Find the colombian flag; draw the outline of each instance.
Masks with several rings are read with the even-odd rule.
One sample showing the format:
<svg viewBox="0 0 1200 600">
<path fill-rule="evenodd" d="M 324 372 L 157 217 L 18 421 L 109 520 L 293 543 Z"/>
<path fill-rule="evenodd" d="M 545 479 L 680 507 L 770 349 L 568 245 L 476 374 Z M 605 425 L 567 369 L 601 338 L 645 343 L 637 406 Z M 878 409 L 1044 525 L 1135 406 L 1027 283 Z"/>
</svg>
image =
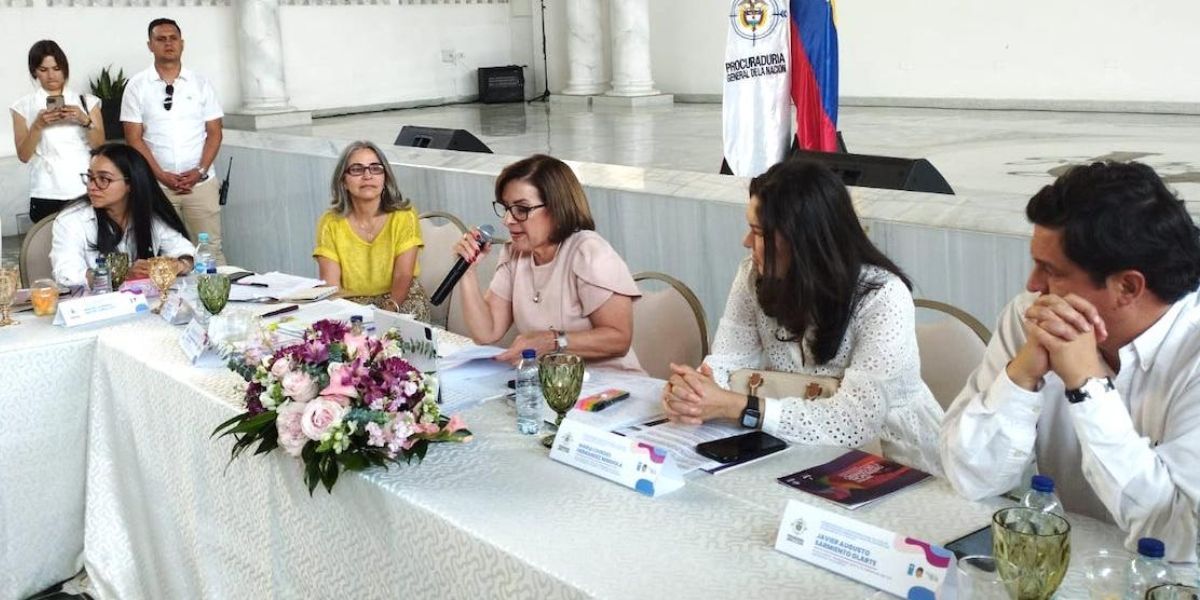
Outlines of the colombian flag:
<svg viewBox="0 0 1200 600">
<path fill-rule="evenodd" d="M 790 0 L 791 31 L 791 96 L 797 112 L 796 137 L 799 149 L 829 152 L 837 151 L 836 131 L 838 104 L 838 44 L 834 0 Z"/>
</svg>

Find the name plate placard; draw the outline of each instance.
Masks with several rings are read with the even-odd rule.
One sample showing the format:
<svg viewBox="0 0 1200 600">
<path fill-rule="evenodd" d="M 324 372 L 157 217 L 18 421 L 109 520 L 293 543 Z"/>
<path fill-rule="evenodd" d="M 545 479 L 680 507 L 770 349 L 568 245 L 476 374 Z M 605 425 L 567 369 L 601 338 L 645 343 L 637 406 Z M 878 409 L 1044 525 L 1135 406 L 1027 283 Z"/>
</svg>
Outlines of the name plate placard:
<svg viewBox="0 0 1200 600">
<path fill-rule="evenodd" d="M 661 496 L 681 488 L 685 483 L 681 472 L 667 453 L 649 444 L 569 419 L 564 420 L 558 431 L 550 455 L 552 459 L 625 486 L 652 497 Z"/>
<path fill-rule="evenodd" d="M 953 554 L 944 548 L 908 537 L 791 499 L 785 510 L 776 539 L 775 550 L 900 597 L 917 600 L 939 598 L 939 590 L 944 590 L 950 568 L 953 562 Z"/>
<path fill-rule="evenodd" d="M 125 292 L 114 292 L 60 301 L 52 324 L 70 327 L 101 322 L 149 311 L 149 306 L 144 295 Z"/>
<path fill-rule="evenodd" d="M 225 366 L 225 361 L 220 352 L 213 346 L 207 332 L 207 327 L 193 319 L 180 335 L 179 340 L 180 347 L 192 365 L 199 367 L 213 368 Z"/>
</svg>

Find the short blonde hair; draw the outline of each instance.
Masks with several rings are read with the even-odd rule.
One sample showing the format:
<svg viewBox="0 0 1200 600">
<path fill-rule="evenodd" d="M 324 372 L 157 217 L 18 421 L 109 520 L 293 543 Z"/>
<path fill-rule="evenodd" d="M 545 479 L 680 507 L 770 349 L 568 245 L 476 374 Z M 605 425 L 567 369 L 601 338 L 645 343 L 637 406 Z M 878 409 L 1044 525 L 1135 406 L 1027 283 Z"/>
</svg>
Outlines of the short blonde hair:
<svg viewBox="0 0 1200 600">
<path fill-rule="evenodd" d="M 360 140 L 351 143 L 343 150 L 334 171 L 331 182 L 331 197 L 330 210 L 343 216 L 349 215 L 351 204 L 349 193 L 343 182 L 344 177 L 349 166 L 350 156 L 355 152 L 361 149 L 369 149 L 373 152 L 384 169 L 385 183 L 383 187 L 380 210 L 386 213 L 410 208 L 410 202 L 402 196 L 395 178 L 388 161 L 382 150 L 372 142 L 364 140 Z"/>
<path fill-rule="evenodd" d="M 569 166 L 560 160 L 543 154 L 537 154 L 505 167 L 497 178 L 495 186 L 495 199 L 502 202 L 503 189 L 512 181 L 525 181 L 537 189 L 551 216 L 554 226 L 549 240 L 553 243 L 560 243 L 575 232 L 582 230 L 594 230 L 595 226 L 586 196 L 579 181 Z"/>
</svg>

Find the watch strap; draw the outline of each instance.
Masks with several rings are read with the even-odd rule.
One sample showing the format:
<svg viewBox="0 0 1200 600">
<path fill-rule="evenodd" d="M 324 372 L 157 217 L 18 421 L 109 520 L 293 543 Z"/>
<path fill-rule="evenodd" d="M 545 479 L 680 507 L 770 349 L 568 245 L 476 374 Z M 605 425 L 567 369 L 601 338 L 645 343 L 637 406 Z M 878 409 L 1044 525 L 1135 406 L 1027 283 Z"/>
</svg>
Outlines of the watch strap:
<svg viewBox="0 0 1200 600">
<path fill-rule="evenodd" d="M 1067 401 L 1072 404 L 1080 403 L 1093 397 L 1093 391 L 1113 391 L 1115 387 L 1110 377 L 1094 377 L 1086 380 L 1079 388 L 1073 389 L 1067 389 L 1065 393 Z M 1100 390 L 1096 390 L 1096 386 L 1101 386 Z"/>
<path fill-rule="evenodd" d="M 750 428 L 757 428 L 761 426 L 762 420 L 761 402 L 759 398 L 752 394 L 748 394 L 746 406 L 741 413 L 740 423 L 743 427 Z"/>
</svg>

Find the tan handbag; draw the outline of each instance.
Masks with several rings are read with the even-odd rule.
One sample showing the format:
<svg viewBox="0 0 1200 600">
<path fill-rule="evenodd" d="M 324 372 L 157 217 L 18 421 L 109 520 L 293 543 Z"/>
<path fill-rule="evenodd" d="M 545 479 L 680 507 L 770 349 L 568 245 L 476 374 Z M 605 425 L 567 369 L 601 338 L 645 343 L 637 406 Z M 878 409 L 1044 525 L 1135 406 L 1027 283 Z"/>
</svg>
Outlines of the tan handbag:
<svg viewBox="0 0 1200 600">
<path fill-rule="evenodd" d="M 840 382 L 837 378 L 755 369 L 739 369 L 730 375 L 730 387 L 732 391 L 749 394 L 759 397 L 778 398 L 787 398 L 796 397 L 809 400 L 830 397 L 837 392 Z"/>
</svg>

